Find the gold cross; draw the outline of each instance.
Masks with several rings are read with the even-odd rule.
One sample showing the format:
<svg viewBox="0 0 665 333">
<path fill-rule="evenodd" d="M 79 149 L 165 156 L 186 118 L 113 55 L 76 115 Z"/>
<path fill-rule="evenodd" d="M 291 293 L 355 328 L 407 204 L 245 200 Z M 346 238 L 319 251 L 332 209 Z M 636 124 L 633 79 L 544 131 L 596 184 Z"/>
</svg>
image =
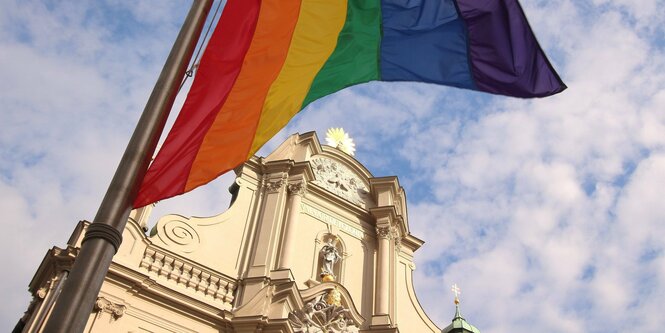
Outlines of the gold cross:
<svg viewBox="0 0 665 333">
<path fill-rule="evenodd" d="M 459 295 L 461 294 L 461 290 L 460 289 L 457 285 L 456 283 L 452 285 L 451 291 L 454 293 L 455 297 L 455 303 L 458 304 L 459 302 Z"/>
</svg>

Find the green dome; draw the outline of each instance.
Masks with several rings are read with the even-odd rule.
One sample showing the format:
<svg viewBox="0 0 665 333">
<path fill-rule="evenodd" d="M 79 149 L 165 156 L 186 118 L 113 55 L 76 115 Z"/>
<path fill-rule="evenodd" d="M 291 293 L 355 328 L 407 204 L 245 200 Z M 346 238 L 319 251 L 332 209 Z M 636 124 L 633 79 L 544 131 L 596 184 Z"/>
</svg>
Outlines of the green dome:
<svg viewBox="0 0 665 333">
<path fill-rule="evenodd" d="M 451 324 L 449 325 L 440 332 L 445 333 L 465 333 L 469 332 L 474 333 L 480 333 L 480 331 L 474 326 L 470 324 L 461 316 L 459 308 L 459 304 L 456 304 L 456 312 Z"/>
</svg>

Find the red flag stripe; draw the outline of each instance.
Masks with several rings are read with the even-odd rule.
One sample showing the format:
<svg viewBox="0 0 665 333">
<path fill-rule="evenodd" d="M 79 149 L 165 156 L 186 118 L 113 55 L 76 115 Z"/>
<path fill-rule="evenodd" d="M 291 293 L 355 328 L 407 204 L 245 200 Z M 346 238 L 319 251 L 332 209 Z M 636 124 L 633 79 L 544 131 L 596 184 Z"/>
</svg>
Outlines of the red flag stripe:
<svg viewBox="0 0 665 333">
<path fill-rule="evenodd" d="M 300 9 L 300 1 L 263 0 L 260 14 L 252 43 L 244 60 L 241 71 L 228 97 L 205 136 L 198 153 L 192 165 L 185 192 L 204 184 L 235 167 L 247 158 L 270 86 L 280 73 L 288 54 Z"/>
<path fill-rule="evenodd" d="M 183 193 L 192 164 L 204 137 L 228 95 L 240 72 L 243 61 L 251 43 L 257 23 L 261 4 L 261 0 L 245 0 L 241 1 L 229 1 L 210 40 L 195 79 L 182 109 L 162 148 L 145 176 L 133 207 L 141 207 L 154 201 L 174 196 Z"/>
</svg>

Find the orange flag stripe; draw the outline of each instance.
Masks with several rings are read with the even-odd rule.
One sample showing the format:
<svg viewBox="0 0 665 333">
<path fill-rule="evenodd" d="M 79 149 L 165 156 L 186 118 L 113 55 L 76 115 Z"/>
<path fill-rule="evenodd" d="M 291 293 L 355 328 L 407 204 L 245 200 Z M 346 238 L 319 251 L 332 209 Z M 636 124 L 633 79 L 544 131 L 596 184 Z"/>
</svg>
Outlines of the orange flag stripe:
<svg viewBox="0 0 665 333">
<path fill-rule="evenodd" d="M 135 207 L 141 207 L 147 204 L 183 193 L 192 164 L 207 131 L 227 97 L 240 72 L 242 63 L 250 46 L 258 20 L 262 0 L 242 0 L 228 2 L 203 56 L 198 71 L 183 107 L 158 154 L 147 171 L 133 205 Z"/>
<path fill-rule="evenodd" d="M 309 0 L 303 2 L 288 56 L 280 74 L 271 87 L 260 115 L 260 119 L 251 148 L 245 158 L 249 158 L 264 144 L 286 125 L 293 116 L 300 111 L 304 100 L 316 75 L 323 66 L 335 49 L 339 35 L 345 23 L 347 14 L 347 0 Z"/>
<path fill-rule="evenodd" d="M 254 37 L 243 62 L 241 70 L 224 104 L 219 111 L 205 137 L 194 160 L 184 191 L 188 191 L 206 183 L 233 168 L 246 159 L 255 135 L 265 100 L 270 87 L 278 76 L 287 58 L 300 10 L 300 1 L 264 0 L 262 2 Z"/>
</svg>

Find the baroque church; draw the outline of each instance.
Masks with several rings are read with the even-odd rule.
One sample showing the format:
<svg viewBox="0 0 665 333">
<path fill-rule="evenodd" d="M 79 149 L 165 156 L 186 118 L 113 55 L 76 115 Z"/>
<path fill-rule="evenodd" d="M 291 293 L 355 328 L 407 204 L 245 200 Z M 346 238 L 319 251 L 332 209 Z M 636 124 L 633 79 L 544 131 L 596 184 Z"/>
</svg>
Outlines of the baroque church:
<svg viewBox="0 0 665 333">
<path fill-rule="evenodd" d="M 479 333 L 460 315 L 459 302 L 455 297 L 456 310 L 451 323 L 441 323 L 444 329 L 439 328 L 421 308 L 413 287 L 414 254 L 424 242 L 410 232 L 405 194 L 396 177 L 375 177 L 350 154 L 348 143 L 332 146 L 322 145 L 314 132 L 292 135 L 267 157 L 254 157 L 235 169 L 236 178 L 230 189 L 232 196 L 230 209 L 219 215 L 205 218 L 168 215 L 161 218 L 148 233 L 147 224 L 153 205 L 133 210 L 123 234 L 123 242 L 114 258 L 87 324 L 85 332 L 171 332 L 194 333 L 216 332 L 235 333 L 264 332 L 340 333 L 347 332 L 398 333 Z M 65 248 L 54 247 L 48 251 L 29 285 L 33 300 L 14 332 L 40 332 L 74 261 L 89 222 L 82 221 L 76 227 Z"/>
</svg>

